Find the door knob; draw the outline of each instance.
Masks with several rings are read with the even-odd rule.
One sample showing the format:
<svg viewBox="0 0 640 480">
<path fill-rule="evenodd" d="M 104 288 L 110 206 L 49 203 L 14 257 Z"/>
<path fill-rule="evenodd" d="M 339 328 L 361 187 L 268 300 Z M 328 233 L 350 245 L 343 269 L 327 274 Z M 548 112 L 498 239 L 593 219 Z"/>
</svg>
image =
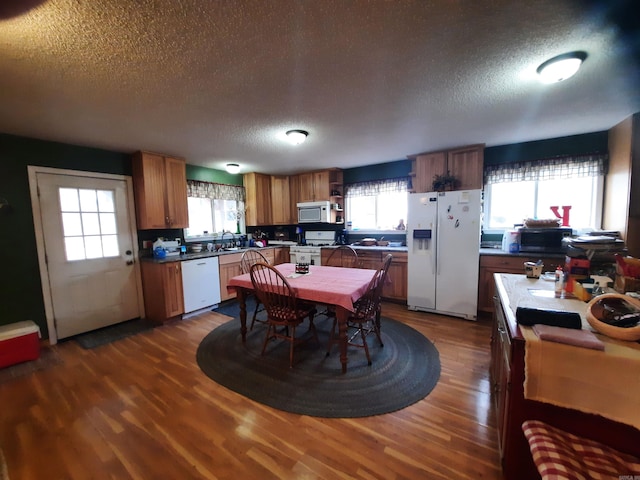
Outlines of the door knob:
<svg viewBox="0 0 640 480">
<path fill-rule="evenodd" d="M 124 253 L 127 255 L 132 255 L 132 251 L 130 250 L 128 250 Z"/>
</svg>

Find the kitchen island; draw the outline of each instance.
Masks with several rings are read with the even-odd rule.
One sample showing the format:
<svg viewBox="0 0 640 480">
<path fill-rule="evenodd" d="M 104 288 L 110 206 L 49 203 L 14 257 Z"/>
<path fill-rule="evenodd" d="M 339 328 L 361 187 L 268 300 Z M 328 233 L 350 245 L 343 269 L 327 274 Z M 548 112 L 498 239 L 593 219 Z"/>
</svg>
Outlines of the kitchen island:
<svg viewBox="0 0 640 480">
<path fill-rule="evenodd" d="M 637 416 L 621 422 L 610 419 L 620 414 L 614 400 L 599 414 L 587 413 L 578 409 L 530 399 L 525 396 L 526 367 L 525 361 L 528 331 L 516 323 L 515 309 L 519 306 L 534 306 L 538 308 L 551 308 L 579 313 L 583 321 L 583 329 L 590 329 L 585 318 L 586 304 L 576 299 L 556 299 L 553 294 L 553 283 L 538 279 L 527 279 L 524 274 L 494 274 L 496 292 L 494 320 L 491 342 L 491 379 L 497 423 L 499 446 L 505 480 L 524 480 L 540 478 L 533 463 L 529 447 L 521 428 L 525 420 L 539 420 L 580 436 L 598 441 L 618 450 L 640 456 L 640 430 L 631 424 L 637 424 Z M 574 369 L 583 367 L 587 374 L 595 370 L 594 366 L 579 359 L 589 357 L 582 347 L 562 346 L 575 349 L 566 359 Z M 637 385 L 620 384 L 618 390 L 626 390 L 631 397 L 640 398 Z M 596 383 L 601 379 L 614 383 L 617 373 L 613 371 L 599 377 L 593 375 L 591 381 Z M 634 351 L 640 351 L 640 345 L 636 342 L 626 342 L 621 345 Z M 597 334 L 596 336 L 606 344 L 619 342 Z M 572 398 L 559 392 L 559 399 Z M 571 388 L 572 378 L 567 378 L 567 388 Z M 611 390 L 612 399 L 616 398 L 616 391 Z M 537 381 L 544 381 L 544 371 L 541 376 Z M 583 408 L 581 402 L 576 402 L 579 407 Z"/>
</svg>

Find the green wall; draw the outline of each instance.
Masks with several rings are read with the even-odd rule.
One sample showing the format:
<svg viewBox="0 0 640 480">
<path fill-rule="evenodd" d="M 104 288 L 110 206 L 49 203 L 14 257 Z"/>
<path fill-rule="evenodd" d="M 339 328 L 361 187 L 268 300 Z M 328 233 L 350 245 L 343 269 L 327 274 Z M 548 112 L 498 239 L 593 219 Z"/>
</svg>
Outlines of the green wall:
<svg viewBox="0 0 640 480">
<path fill-rule="evenodd" d="M 0 325 L 30 319 L 39 325 L 45 338 L 48 336 L 39 273 L 27 172 L 27 165 L 39 166 L 125 175 L 131 175 L 130 153 L 122 153 L 15 136 L 0 133 L 0 197 L 8 200 L 12 207 L 12 213 L 0 216 L 0 257 L 2 268 L 0 275 Z M 489 147 L 485 151 L 485 164 L 509 161 L 550 157 L 558 155 L 606 151 L 607 131 L 521 144 Z M 406 159 L 344 170 L 344 183 L 408 176 L 411 169 L 411 161 Z M 242 185 L 242 175 L 231 175 L 223 171 L 187 165 L 187 179 Z"/>
<path fill-rule="evenodd" d="M 5 198 L 13 208 L 9 214 L 0 216 L 0 262 L 2 269 L 0 276 L 0 325 L 26 320 L 32 320 L 39 325 L 44 338 L 48 336 L 42 295 L 28 180 L 27 167 L 29 165 L 127 175 L 131 175 L 131 163 L 127 154 L 0 134 L 0 197 Z"/>
<path fill-rule="evenodd" d="M 535 141 L 506 145 L 490 147 L 485 148 L 484 155 L 484 164 L 489 165 L 551 158 L 561 156 L 608 152 L 608 131 L 599 132 Z"/>
<path fill-rule="evenodd" d="M 15 136 L 0 133 L 0 198 L 7 199 L 13 210 L 8 214 L 0 216 L 0 316 L 0 325 L 26 320 L 33 320 L 40 328 L 44 338 L 48 336 L 40 279 L 27 170 L 28 165 L 123 175 L 131 175 L 131 165 L 130 154 Z M 187 165 L 187 178 L 215 182 L 242 185 L 242 175 L 232 175 L 222 171 Z"/>
<path fill-rule="evenodd" d="M 196 180 L 208 182 L 232 185 L 243 185 L 243 176 L 240 174 L 230 174 L 225 171 L 218 170 L 187 164 L 186 169 L 186 175 L 188 180 Z"/>
</svg>

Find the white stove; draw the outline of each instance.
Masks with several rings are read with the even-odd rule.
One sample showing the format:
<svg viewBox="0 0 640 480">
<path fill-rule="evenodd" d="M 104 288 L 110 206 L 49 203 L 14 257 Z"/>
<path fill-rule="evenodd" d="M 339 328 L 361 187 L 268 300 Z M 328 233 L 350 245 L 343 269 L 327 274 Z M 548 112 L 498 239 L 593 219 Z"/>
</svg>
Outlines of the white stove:
<svg viewBox="0 0 640 480">
<path fill-rule="evenodd" d="M 290 263 L 305 263 L 315 265 L 321 265 L 321 247 L 326 246 L 335 245 L 335 231 L 307 231 L 305 235 L 305 245 L 290 246 Z"/>
</svg>

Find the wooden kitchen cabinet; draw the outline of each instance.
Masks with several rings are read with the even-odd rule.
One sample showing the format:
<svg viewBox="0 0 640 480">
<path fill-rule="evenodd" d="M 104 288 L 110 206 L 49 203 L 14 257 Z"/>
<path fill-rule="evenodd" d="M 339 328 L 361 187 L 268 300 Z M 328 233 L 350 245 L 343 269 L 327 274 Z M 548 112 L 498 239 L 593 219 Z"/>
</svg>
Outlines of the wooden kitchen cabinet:
<svg viewBox="0 0 640 480">
<path fill-rule="evenodd" d="M 504 313 L 497 297 L 493 297 L 492 301 L 495 310 L 494 317 L 494 322 L 491 335 L 491 362 L 490 369 L 491 391 L 496 417 L 498 436 L 498 443 L 500 458 L 503 459 L 506 445 L 505 444 L 506 439 L 505 430 L 507 415 L 506 407 L 509 403 L 509 396 L 510 386 L 509 382 L 511 374 L 511 339 L 508 333 Z"/>
<path fill-rule="evenodd" d="M 237 297 L 235 290 L 227 291 L 227 286 L 229 281 L 232 277 L 240 275 L 242 273 L 240 265 L 242 254 L 240 253 L 235 253 L 231 254 L 224 254 L 219 256 L 220 294 L 222 301 Z"/>
<path fill-rule="evenodd" d="M 136 152 L 132 158 L 133 183 L 135 196 L 137 227 L 142 230 L 150 229 L 183 228 L 188 227 L 187 188 L 186 177 L 186 160 L 148 152 Z"/>
<path fill-rule="evenodd" d="M 297 203 L 300 202 L 299 195 L 299 175 L 290 175 L 289 178 L 289 184 L 290 206 L 290 217 L 293 225 L 298 223 L 298 214 Z"/>
<path fill-rule="evenodd" d="M 382 296 L 386 299 L 407 302 L 407 285 L 408 281 L 407 272 L 408 271 L 407 266 L 408 257 L 407 252 L 383 252 L 382 259 L 389 253 L 393 255 L 392 261 L 387 274 L 387 281 L 383 287 Z"/>
<path fill-rule="evenodd" d="M 276 247 L 268 247 L 270 248 L 265 248 L 260 250 L 260 251 L 266 259 L 270 265 L 275 265 L 276 255 Z"/>
<path fill-rule="evenodd" d="M 494 273 L 503 273 L 524 274 L 524 262 L 537 262 L 539 259 L 543 261 L 545 272 L 550 271 L 555 271 L 558 265 L 564 266 L 564 256 L 560 255 L 553 257 L 528 256 L 503 253 L 505 254 L 496 254 L 480 255 L 479 281 L 478 292 L 478 312 L 493 313 L 494 309 L 495 284 L 494 277 Z"/>
<path fill-rule="evenodd" d="M 272 213 L 271 204 L 272 200 L 271 189 L 271 176 L 253 172 L 244 174 L 243 179 L 243 183 L 245 188 L 246 200 L 245 224 L 253 226 L 272 225 Z"/>
<path fill-rule="evenodd" d="M 285 246 L 281 247 L 274 247 L 274 258 L 273 265 L 278 265 L 284 263 L 290 263 L 290 254 L 289 247 Z"/>
<path fill-rule="evenodd" d="M 412 179 L 412 191 L 420 193 L 434 191 L 432 187 L 434 176 L 449 173 L 457 178 L 459 182 L 455 190 L 483 189 L 483 175 L 484 145 L 480 144 L 457 148 L 444 151 L 424 153 L 408 157 L 413 160 Z"/>
<path fill-rule="evenodd" d="M 412 190 L 419 193 L 432 191 L 432 185 L 434 176 L 446 172 L 447 169 L 446 152 L 435 152 L 418 155 L 413 162 L 413 173 L 415 174 L 412 180 Z"/>
<path fill-rule="evenodd" d="M 392 260 L 387 275 L 387 279 L 382 292 L 382 296 L 387 300 L 403 302 L 407 302 L 407 265 L 408 257 L 407 252 L 401 252 L 389 250 L 367 250 L 365 246 L 364 248 L 356 248 L 360 268 L 378 270 L 381 266 L 383 261 L 387 254 L 392 254 Z M 321 251 L 323 265 L 325 263 L 332 250 L 331 248 L 323 248 Z"/>
<path fill-rule="evenodd" d="M 141 262 L 141 269 L 144 299 L 146 318 L 159 323 L 164 323 L 184 313 L 184 306 L 182 280 L 181 261 L 163 263 Z"/>
<path fill-rule="evenodd" d="M 324 201 L 330 201 L 331 188 L 330 183 L 331 170 L 324 170 L 313 172 L 298 174 L 298 201 L 301 202 Z"/>
<path fill-rule="evenodd" d="M 297 214 L 294 220 L 291 215 L 292 209 L 291 209 L 290 186 L 289 176 L 281 175 L 272 175 L 270 179 L 271 205 L 271 210 L 272 224 L 277 225 L 287 225 L 297 223 Z"/>
</svg>

